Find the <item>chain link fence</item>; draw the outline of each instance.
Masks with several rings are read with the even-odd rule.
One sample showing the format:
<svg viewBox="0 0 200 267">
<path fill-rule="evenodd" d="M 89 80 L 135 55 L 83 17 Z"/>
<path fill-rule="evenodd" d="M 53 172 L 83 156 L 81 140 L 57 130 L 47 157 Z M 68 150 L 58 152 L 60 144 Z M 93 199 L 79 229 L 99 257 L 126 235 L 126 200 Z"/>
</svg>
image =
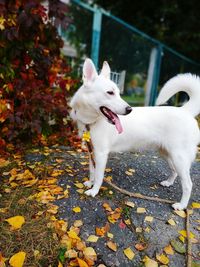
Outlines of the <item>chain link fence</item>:
<svg viewBox="0 0 200 267">
<path fill-rule="evenodd" d="M 72 63 L 74 67 L 78 66 L 79 68 L 85 57 L 91 57 L 99 70 L 104 60 L 108 61 L 113 72 L 113 78 L 119 85 L 123 98 L 133 106 L 142 105 L 154 105 L 157 94 L 164 83 L 170 78 L 180 73 L 189 72 L 196 74 L 200 74 L 200 64 L 195 62 L 156 40 L 102 9 L 97 7 L 92 7 L 87 4 L 77 0 L 73 0 L 71 4 L 71 13 L 73 24 L 69 28 L 67 32 L 61 32 L 63 38 L 67 45 L 73 47 L 75 52 L 72 57 Z M 187 97 L 185 94 L 181 93 L 171 100 L 170 104 L 175 105 L 180 105 Z"/>
</svg>

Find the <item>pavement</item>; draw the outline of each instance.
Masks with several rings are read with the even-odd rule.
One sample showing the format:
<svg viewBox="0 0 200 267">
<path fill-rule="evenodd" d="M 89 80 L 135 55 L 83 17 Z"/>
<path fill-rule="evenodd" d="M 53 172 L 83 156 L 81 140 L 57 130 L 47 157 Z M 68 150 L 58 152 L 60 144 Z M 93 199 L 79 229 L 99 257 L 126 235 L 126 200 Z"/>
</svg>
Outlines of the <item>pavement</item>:
<svg viewBox="0 0 200 267">
<path fill-rule="evenodd" d="M 114 223 L 109 222 L 111 236 L 100 237 L 97 242 L 92 243 L 87 241 L 85 242 L 94 248 L 98 256 L 96 266 L 103 264 L 108 267 L 139 267 L 144 266 L 143 259 L 146 256 L 157 261 L 159 266 L 180 267 L 186 266 L 186 253 L 180 253 L 179 249 L 172 246 L 174 255 L 165 254 L 164 249 L 170 244 L 177 241 L 187 252 L 187 239 L 180 241 L 180 231 L 186 229 L 186 218 L 182 218 L 174 212 L 170 204 L 136 198 L 129 197 L 112 188 L 104 182 L 103 187 L 98 195 L 94 198 L 86 196 L 75 186 L 76 182 L 81 183 L 88 177 L 88 160 L 87 153 L 83 152 L 77 152 L 68 147 L 61 146 L 52 156 L 50 164 L 54 164 L 58 158 L 65 160 L 60 165 L 67 170 L 67 174 L 61 175 L 59 179 L 59 184 L 64 188 L 69 188 L 70 198 L 57 200 L 56 203 L 59 207 L 59 217 L 68 221 L 71 226 L 75 220 L 82 220 L 83 224 L 80 234 L 82 240 L 87 240 L 88 236 L 96 234 L 95 229 L 105 226 L 108 222 L 108 213 L 103 206 L 105 202 L 114 210 L 120 206 L 123 210 L 121 216 Z M 176 179 L 174 186 L 167 188 L 161 187 L 160 182 L 164 180 L 170 175 L 170 171 L 165 161 L 155 152 L 130 153 L 115 153 L 110 155 L 107 165 L 107 171 L 104 175 L 111 177 L 113 183 L 120 187 L 129 191 L 176 201 L 179 201 L 181 197 L 181 187 L 179 178 Z M 200 266 L 200 209 L 193 209 L 193 213 L 190 217 L 190 229 L 194 236 L 192 240 L 192 253 L 193 267 Z M 191 170 L 191 176 L 194 184 L 189 206 L 194 202 L 200 202 L 200 162 L 198 158 L 194 163 Z M 165 264 L 160 262 L 156 258 L 156 254 L 163 254 L 169 258 L 169 263 Z M 136 254 L 132 260 L 128 259 L 124 252 L 125 248 L 130 248 Z M 116 252 L 107 247 L 107 243 L 109 240 L 115 243 L 117 247 Z M 78 206 L 81 208 L 81 212 L 77 213 L 73 212 L 73 208 Z M 145 213 L 138 213 L 137 207 L 145 208 Z M 134 203 L 133 207 L 124 205 L 126 201 Z M 169 225 L 168 219 L 173 219 L 176 225 Z M 146 216 L 154 217 L 152 221 L 145 220 Z M 144 246 L 141 250 L 137 248 L 137 244 Z"/>
</svg>

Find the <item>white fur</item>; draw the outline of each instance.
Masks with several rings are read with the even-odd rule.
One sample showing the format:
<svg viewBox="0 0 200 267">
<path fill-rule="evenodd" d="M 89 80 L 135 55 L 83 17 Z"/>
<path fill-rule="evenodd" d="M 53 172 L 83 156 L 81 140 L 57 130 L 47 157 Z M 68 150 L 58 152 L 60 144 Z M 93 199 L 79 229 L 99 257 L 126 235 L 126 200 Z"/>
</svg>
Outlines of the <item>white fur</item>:
<svg viewBox="0 0 200 267">
<path fill-rule="evenodd" d="M 90 181 L 86 182 L 86 186 L 93 187 L 85 192 L 86 194 L 94 197 L 98 193 L 103 181 L 104 173 L 109 152 L 129 151 L 143 149 L 154 148 L 163 151 L 166 158 L 172 171 L 172 175 L 165 181 L 161 183 L 164 186 L 171 186 L 178 174 L 180 178 L 182 186 L 182 197 L 180 202 L 173 204 L 174 209 L 184 209 L 187 207 L 192 188 L 192 182 L 190 176 L 190 168 L 196 154 L 197 146 L 200 142 L 200 134 L 198 126 L 194 116 L 200 112 L 200 79 L 194 75 L 188 74 L 179 75 L 169 80 L 163 88 L 158 97 L 157 104 L 165 103 L 173 94 L 179 91 L 184 91 L 189 94 L 190 99 L 182 108 L 165 106 L 159 107 L 141 107 L 133 108 L 132 112 L 125 116 L 121 116 L 126 114 L 127 103 L 120 98 L 118 86 L 109 79 L 110 75 L 110 69 L 108 63 L 104 63 L 100 75 L 98 75 L 94 66 L 90 59 L 86 59 L 83 68 L 83 84 L 73 97 L 71 101 L 72 112 L 71 113 L 72 118 L 77 121 L 80 127 L 84 128 L 86 124 L 90 124 L 90 130 L 91 138 L 94 148 L 94 152 L 96 167 L 94 168 L 90 159 Z M 107 107 L 120 116 L 119 116 L 124 131 L 120 135 L 114 126 L 108 122 L 99 109 L 102 105 Z M 108 94 L 108 91 L 113 91 L 114 95 Z"/>
</svg>

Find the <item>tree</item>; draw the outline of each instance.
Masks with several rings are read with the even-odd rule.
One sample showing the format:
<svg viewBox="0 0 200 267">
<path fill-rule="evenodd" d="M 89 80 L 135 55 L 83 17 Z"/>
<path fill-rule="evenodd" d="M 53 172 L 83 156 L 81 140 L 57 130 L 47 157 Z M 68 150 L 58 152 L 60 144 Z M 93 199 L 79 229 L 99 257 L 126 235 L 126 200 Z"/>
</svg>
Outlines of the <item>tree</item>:
<svg viewBox="0 0 200 267">
<path fill-rule="evenodd" d="M 55 132 L 62 134 L 66 134 L 66 130 L 70 127 L 69 123 L 66 119 L 69 111 L 67 100 L 69 96 L 69 90 L 74 88 L 78 82 L 72 78 L 72 70 L 60 56 L 60 49 L 63 45 L 63 41 L 58 34 L 56 26 L 60 23 L 66 26 L 69 24 L 69 16 L 65 16 L 69 9 L 68 6 L 59 1 L 49 0 L 49 12 L 41 5 L 41 1 L 35 0 L 29 0 L 25 1 L 21 0 L 0 0 L 0 100 L 0 128 L 1 144 L 21 138 L 23 140 L 33 138 L 41 141 L 47 136 Z"/>
</svg>

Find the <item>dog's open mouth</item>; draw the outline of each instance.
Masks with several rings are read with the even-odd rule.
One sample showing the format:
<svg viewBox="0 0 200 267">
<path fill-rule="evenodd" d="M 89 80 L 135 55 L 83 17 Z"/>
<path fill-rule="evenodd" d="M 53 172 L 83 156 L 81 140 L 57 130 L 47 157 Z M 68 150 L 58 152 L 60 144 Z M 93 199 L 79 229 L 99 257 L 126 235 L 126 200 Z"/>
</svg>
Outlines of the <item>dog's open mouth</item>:
<svg viewBox="0 0 200 267">
<path fill-rule="evenodd" d="M 101 105 L 100 110 L 104 116 L 108 119 L 108 122 L 114 125 L 115 125 L 116 128 L 119 134 L 122 133 L 123 129 L 119 118 L 117 114 L 111 111 L 111 110 L 104 106 L 102 106 Z"/>
</svg>

